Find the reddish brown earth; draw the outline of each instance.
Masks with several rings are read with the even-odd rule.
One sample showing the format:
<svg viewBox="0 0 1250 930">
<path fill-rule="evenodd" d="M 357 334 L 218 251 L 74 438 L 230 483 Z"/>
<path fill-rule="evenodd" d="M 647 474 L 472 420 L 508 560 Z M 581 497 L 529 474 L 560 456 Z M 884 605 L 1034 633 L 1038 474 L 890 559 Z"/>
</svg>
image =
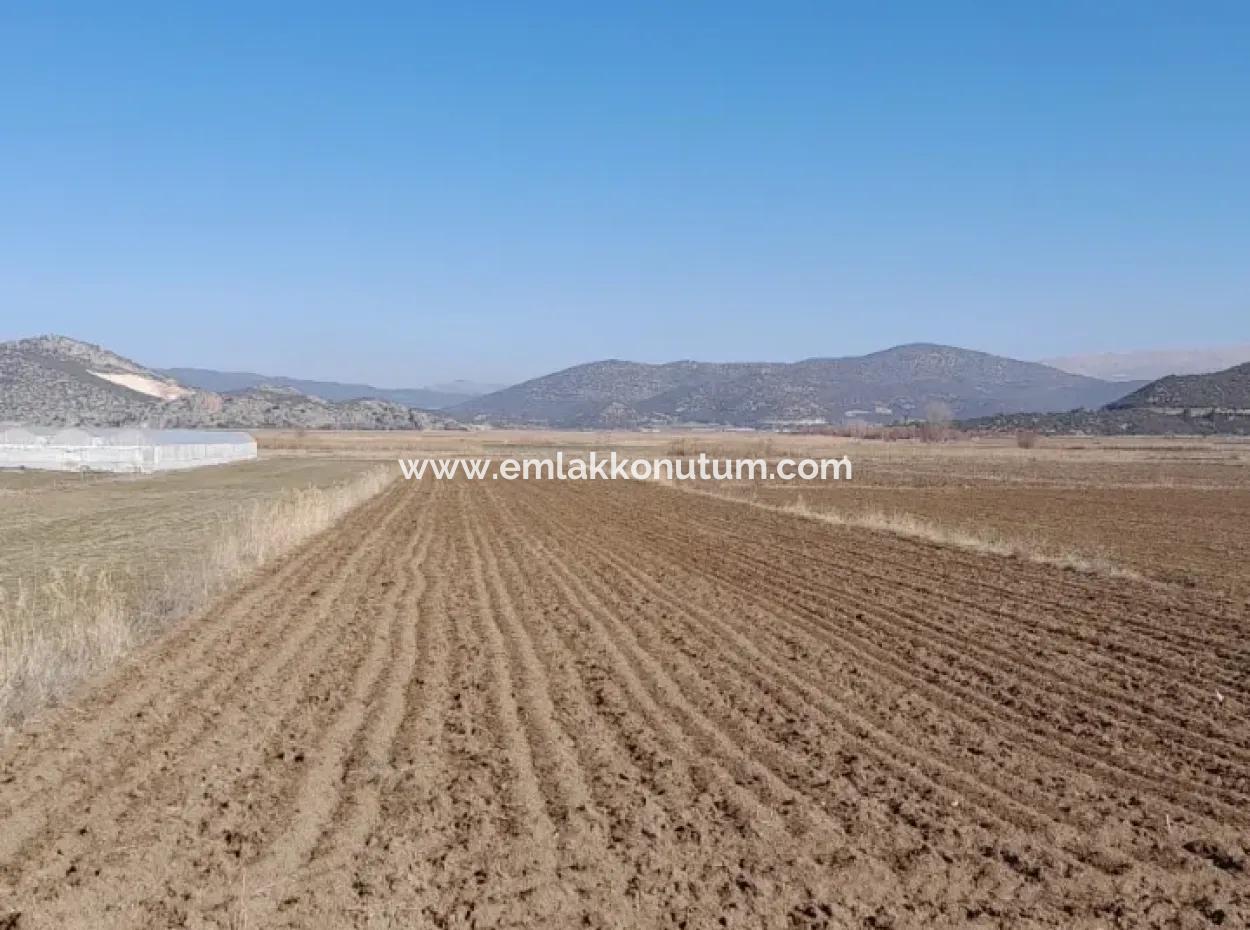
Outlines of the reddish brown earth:
<svg viewBox="0 0 1250 930">
<path fill-rule="evenodd" d="M 911 515 L 941 527 L 980 536 L 1019 541 L 1046 552 L 1100 558 L 1153 579 L 1172 584 L 1196 587 L 1250 604 L 1250 488 L 1129 488 L 963 487 L 955 485 L 916 488 L 845 484 L 842 488 L 806 487 L 798 482 L 788 487 L 735 488 L 728 493 L 781 508 L 801 500 L 809 509 L 850 516 L 872 513 Z M 711 481 L 705 487 L 723 494 Z"/>
<path fill-rule="evenodd" d="M 400 484 L 157 643 L 83 699 L 21 732 L 0 754 L 0 928 L 20 927 L 1240 927 L 1250 921 L 1250 643 L 1244 606 L 1181 586 L 1113 581 L 826 524 L 653 485 Z"/>
</svg>

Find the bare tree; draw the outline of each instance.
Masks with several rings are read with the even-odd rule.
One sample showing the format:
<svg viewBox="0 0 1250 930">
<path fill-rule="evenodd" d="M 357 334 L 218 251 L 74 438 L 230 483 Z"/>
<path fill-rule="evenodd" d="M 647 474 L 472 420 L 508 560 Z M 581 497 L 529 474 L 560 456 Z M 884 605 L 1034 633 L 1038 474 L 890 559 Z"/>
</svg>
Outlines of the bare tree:
<svg viewBox="0 0 1250 930">
<path fill-rule="evenodd" d="M 952 410 L 948 404 L 942 401 L 934 400 L 927 404 L 925 410 L 925 422 L 921 428 L 921 439 L 926 442 L 938 442 L 945 438 L 948 432 L 953 416 Z"/>
</svg>

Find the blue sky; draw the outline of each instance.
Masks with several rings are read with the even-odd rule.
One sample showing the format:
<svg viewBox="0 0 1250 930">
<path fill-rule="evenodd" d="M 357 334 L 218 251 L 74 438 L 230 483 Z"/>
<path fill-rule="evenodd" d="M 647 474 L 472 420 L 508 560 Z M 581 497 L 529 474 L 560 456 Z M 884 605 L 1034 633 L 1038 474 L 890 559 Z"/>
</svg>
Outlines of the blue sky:
<svg viewBox="0 0 1250 930">
<path fill-rule="evenodd" d="M 1029 358 L 1072 352 L 1250 341 L 1250 5 L 1188 3 L 807 3 L 195 4 L 7 3 L 0 6 L 0 338 L 55 331 L 102 343 L 149 364 L 217 367 L 408 385 L 452 379 L 513 380 L 600 357 L 784 360 L 865 352 L 907 341 L 937 341 Z"/>
</svg>

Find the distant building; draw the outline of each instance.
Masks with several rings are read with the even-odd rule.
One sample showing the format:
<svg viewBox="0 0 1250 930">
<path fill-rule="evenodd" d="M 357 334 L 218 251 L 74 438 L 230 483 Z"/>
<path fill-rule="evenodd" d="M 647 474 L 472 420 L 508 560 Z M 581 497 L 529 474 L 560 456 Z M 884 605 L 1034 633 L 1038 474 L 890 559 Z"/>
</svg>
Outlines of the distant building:
<svg viewBox="0 0 1250 930">
<path fill-rule="evenodd" d="M 0 428 L 0 468 L 23 468 L 44 470 L 142 473 L 191 468 L 257 458 L 257 443 L 248 433 L 205 430 L 175 430 L 120 428 L 67 428 L 17 426 Z"/>
</svg>

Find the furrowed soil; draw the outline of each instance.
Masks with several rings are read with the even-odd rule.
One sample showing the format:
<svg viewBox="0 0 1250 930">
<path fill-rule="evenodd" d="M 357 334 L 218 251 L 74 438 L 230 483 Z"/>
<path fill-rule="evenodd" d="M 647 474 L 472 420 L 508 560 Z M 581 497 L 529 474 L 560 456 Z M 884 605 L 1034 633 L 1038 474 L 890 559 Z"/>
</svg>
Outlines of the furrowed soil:
<svg viewBox="0 0 1250 930">
<path fill-rule="evenodd" d="M 942 528 L 995 539 L 1024 541 L 1043 551 L 1089 556 L 1167 583 L 1198 587 L 1250 603 L 1250 489 L 1073 488 L 993 487 L 882 488 L 868 485 L 812 490 L 800 486 L 721 489 L 709 482 L 712 491 L 782 508 L 800 503 L 814 514 L 826 513 L 854 519 L 874 514 L 914 516 Z"/>
<path fill-rule="evenodd" d="M 0 928 L 49 927 L 1240 927 L 1250 922 L 1250 646 L 1245 605 L 1185 586 L 1125 582 L 850 528 L 649 484 L 400 482 L 159 641 L 77 703 L 26 727 L 0 753 Z"/>
</svg>

